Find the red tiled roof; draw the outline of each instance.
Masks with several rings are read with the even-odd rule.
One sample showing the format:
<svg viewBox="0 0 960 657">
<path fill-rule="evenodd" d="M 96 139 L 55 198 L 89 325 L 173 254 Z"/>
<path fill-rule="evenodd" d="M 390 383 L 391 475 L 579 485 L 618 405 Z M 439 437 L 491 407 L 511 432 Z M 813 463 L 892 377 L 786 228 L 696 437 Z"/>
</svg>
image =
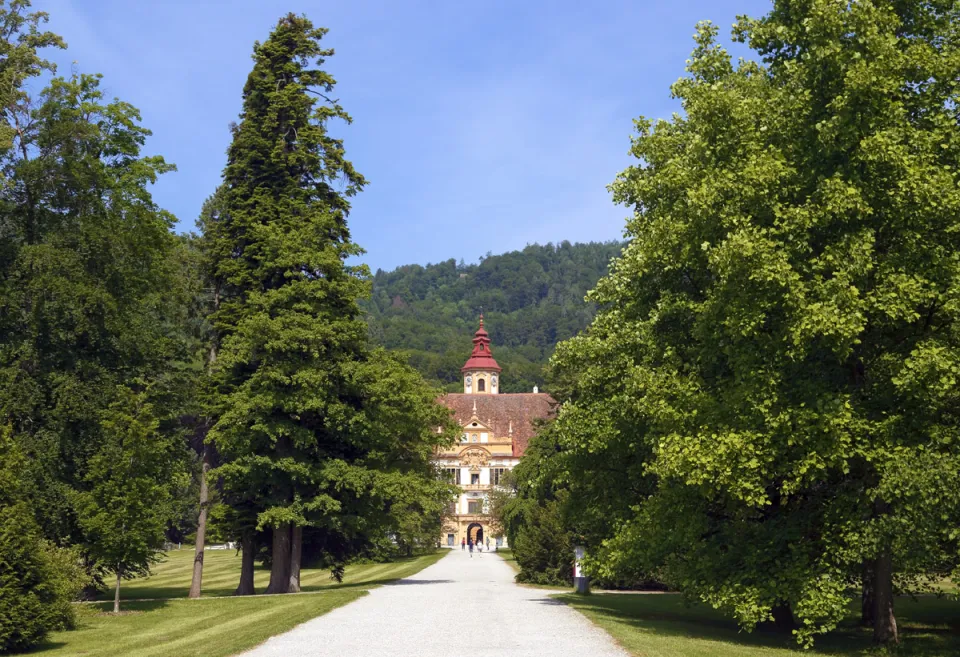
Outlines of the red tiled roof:
<svg viewBox="0 0 960 657">
<path fill-rule="evenodd" d="M 439 401 L 453 410 L 455 418 L 465 423 L 473 416 L 474 403 L 476 406 L 478 419 L 491 428 L 497 437 L 507 436 L 512 421 L 513 456 L 521 457 L 532 437 L 536 433 L 535 420 L 552 418 L 555 414 L 556 402 L 549 394 L 543 393 L 471 394 L 449 393 L 442 396 Z"/>
</svg>

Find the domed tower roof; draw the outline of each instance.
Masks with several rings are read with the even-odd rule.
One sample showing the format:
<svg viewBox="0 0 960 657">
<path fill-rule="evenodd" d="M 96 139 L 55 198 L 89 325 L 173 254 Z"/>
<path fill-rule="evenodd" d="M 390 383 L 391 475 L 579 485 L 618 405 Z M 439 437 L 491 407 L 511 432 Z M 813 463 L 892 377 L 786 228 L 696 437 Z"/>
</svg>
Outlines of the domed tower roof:
<svg viewBox="0 0 960 657">
<path fill-rule="evenodd" d="M 477 330 L 473 339 L 474 346 L 470 357 L 460 371 L 465 372 L 469 370 L 480 370 L 500 372 L 501 368 L 493 358 L 491 349 L 489 336 L 484 327 L 484 322 L 482 312 L 479 321 L 479 329 Z"/>
</svg>

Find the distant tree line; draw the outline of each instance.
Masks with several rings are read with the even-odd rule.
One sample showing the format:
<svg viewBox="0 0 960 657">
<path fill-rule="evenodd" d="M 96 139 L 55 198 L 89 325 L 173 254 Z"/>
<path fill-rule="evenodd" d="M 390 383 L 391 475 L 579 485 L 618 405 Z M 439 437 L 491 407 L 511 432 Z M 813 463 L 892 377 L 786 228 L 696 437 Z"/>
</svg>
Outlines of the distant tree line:
<svg viewBox="0 0 960 657">
<path fill-rule="evenodd" d="M 479 311 L 484 312 L 496 359 L 504 370 L 502 392 L 529 392 L 535 384 L 543 388 L 547 380 L 546 366 L 557 342 L 573 337 L 588 326 L 597 307 L 584 299 L 623 248 L 620 242 L 575 244 L 565 241 L 558 244 L 534 245 L 500 255 L 486 255 L 478 264 L 468 265 L 451 260 L 427 266 L 407 265 L 389 272 L 377 271 L 373 278 L 373 295 L 362 303 L 372 340 L 391 350 L 401 352 L 428 381 L 451 392 L 463 389 L 460 370 L 469 354 Z"/>
</svg>

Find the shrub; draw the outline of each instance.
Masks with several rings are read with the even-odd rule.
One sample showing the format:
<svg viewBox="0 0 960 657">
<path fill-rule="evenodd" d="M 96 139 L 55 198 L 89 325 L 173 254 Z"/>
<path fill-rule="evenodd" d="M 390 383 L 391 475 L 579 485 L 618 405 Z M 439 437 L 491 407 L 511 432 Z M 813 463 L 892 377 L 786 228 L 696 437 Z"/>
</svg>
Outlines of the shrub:
<svg viewBox="0 0 960 657">
<path fill-rule="evenodd" d="M 71 603 L 85 584 L 86 578 L 74 551 L 56 547 L 41 538 L 39 529 L 26 503 L 18 502 L 0 509 L 0 652 L 22 651 L 42 641 L 50 631 L 73 628 L 74 615 Z"/>
<path fill-rule="evenodd" d="M 544 585 L 556 585 L 571 584 L 573 580 L 573 542 L 571 534 L 562 521 L 561 501 L 554 499 L 530 507 L 525 515 L 525 521 L 516 534 L 511 544 L 514 556 L 520 569 L 518 581 Z"/>
</svg>

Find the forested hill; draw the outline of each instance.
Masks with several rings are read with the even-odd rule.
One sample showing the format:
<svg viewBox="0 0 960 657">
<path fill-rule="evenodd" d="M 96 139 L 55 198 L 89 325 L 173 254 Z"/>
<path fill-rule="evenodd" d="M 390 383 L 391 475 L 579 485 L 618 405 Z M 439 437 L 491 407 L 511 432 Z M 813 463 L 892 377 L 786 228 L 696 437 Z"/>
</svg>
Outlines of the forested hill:
<svg viewBox="0 0 960 657">
<path fill-rule="evenodd" d="M 374 277 L 372 299 L 364 304 L 372 338 L 389 349 L 404 351 L 414 365 L 427 379 L 451 392 L 461 390 L 460 369 L 469 355 L 480 309 L 484 313 L 495 357 L 503 369 L 501 389 L 505 392 L 529 392 L 534 385 L 544 386 L 544 368 L 557 342 L 573 336 L 590 324 L 595 308 L 583 300 L 622 248 L 621 242 L 574 244 L 565 241 L 558 244 L 534 245 L 498 256 L 489 255 L 473 266 L 451 260 L 429 266 L 406 265 L 389 272 L 377 271 Z"/>
</svg>

